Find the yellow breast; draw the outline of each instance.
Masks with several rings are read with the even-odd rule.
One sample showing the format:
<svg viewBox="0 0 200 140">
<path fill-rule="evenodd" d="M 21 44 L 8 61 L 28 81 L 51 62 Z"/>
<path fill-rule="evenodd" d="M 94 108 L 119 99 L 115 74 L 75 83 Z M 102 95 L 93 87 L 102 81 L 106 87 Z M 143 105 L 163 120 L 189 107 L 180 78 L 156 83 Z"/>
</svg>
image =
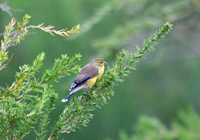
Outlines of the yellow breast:
<svg viewBox="0 0 200 140">
<path fill-rule="evenodd" d="M 86 86 L 89 88 L 91 88 L 95 83 L 97 79 L 97 76 L 96 76 L 92 78 L 88 80 L 87 79 Z"/>
<path fill-rule="evenodd" d="M 99 80 L 100 80 L 104 72 L 104 65 L 102 65 L 99 69 L 98 81 Z"/>
<path fill-rule="evenodd" d="M 96 76 L 88 80 L 87 79 L 86 85 L 89 89 L 90 88 L 94 85 L 97 80 L 100 80 L 104 72 L 104 66 L 101 66 L 99 69 L 99 74 Z"/>
</svg>

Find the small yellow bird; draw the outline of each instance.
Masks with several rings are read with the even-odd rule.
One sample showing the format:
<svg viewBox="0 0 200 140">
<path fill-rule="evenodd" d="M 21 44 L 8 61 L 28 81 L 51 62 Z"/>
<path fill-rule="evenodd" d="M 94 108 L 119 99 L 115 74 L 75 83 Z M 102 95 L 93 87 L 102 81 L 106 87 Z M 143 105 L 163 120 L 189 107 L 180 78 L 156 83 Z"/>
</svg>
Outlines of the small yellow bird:
<svg viewBox="0 0 200 140">
<path fill-rule="evenodd" d="M 103 60 L 99 58 L 97 58 L 93 60 L 88 64 L 84 66 L 79 74 L 75 79 L 72 84 L 70 89 L 69 90 L 71 91 L 69 95 L 63 99 L 62 98 L 62 102 L 66 102 L 74 93 L 80 90 L 85 89 L 91 88 L 96 82 L 98 80 L 100 80 L 104 72 L 104 66 L 108 64 Z"/>
</svg>

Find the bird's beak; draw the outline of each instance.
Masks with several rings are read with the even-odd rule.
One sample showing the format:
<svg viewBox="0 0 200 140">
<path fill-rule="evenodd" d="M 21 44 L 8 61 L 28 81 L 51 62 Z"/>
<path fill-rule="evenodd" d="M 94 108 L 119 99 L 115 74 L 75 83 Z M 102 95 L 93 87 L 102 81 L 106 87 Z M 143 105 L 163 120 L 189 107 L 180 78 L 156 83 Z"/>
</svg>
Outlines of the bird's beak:
<svg viewBox="0 0 200 140">
<path fill-rule="evenodd" d="M 104 61 L 103 64 L 103 65 L 107 65 L 108 63 Z"/>
</svg>

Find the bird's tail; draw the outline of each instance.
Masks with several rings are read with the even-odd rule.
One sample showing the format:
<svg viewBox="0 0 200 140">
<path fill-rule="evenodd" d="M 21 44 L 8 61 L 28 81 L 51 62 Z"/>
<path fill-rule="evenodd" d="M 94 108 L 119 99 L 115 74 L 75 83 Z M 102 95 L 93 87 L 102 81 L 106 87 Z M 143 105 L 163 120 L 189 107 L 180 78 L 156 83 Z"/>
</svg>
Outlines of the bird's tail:
<svg viewBox="0 0 200 140">
<path fill-rule="evenodd" d="M 61 102 L 67 102 L 70 97 L 76 92 L 84 88 L 86 86 L 83 85 L 81 86 L 80 86 L 76 88 L 72 91 L 70 93 L 68 96 L 61 100 Z"/>
<path fill-rule="evenodd" d="M 61 102 L 67 102 L 68 100 L 75 92 L 71 91 L 73 92 L 69 92 L 71 93 L 66 97 L 64 99 L 63 98 Z"/>
</svg>

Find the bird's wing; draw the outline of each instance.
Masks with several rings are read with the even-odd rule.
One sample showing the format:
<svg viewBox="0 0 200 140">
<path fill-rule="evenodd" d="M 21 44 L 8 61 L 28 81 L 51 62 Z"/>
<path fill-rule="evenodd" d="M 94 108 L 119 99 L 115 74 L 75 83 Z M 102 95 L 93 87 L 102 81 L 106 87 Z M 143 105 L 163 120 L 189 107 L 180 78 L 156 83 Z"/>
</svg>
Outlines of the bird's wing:
<svg viewBox="0 0 200 140">
<path fill-rule="evenodd" d="M 83 67 L 80 73 L 75 79 L 71 86 L 70 90 L 71 90 L 78 86 L 83 84 L 84 83 L 88 80 L 98 75 L 99 72 L 97 67 L 90 64 L 87 64 L 87 65 Z"/>
</svg>

